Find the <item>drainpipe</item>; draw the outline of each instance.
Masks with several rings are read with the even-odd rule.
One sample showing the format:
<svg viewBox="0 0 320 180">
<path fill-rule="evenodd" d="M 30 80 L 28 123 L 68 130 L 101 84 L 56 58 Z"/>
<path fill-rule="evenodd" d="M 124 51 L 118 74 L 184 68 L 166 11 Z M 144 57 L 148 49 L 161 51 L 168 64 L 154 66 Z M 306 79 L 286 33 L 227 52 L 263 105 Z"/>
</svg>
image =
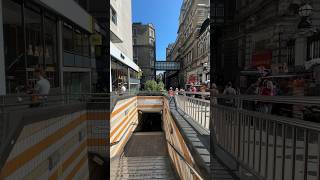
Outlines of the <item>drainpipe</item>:
<svg viewBox="0 0 320 180">
<path fill-rule="evenodd" d="M 0 95 L 5 95 L 6 93 L 6 83 L 5 64 L 4 49 L 4 45 L 3 40 L 4 42 L 3 35 L 3 24 L 2 13 L 0 13 Z M 2 10 L 2 0 L 0 0 L 0 12 L 4 12 Z"/>
</svg>

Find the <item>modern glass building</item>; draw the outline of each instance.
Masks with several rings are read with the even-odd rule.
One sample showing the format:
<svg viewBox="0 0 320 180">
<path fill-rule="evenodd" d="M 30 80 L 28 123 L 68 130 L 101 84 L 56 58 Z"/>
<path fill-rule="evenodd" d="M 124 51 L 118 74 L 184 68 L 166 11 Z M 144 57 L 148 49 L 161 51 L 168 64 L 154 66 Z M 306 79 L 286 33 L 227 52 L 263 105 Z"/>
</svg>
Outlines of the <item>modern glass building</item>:
<svg viewBox="0 0 320 180">
<path fill-rule="evenodd" d="M 26 0 L 0 0 L 0 23 L 4 24 L 0 28 L 0 78 L 0 94 L 9 94 L 20 93 L 32 89 L 36 81 L 34 74 L 34 69 L 40 67 L 44 69 L 46 73 L 46 78 L 50 81 L 51 87 L 51 92 L 90 92 L 93 79 L 92 76 L 95 69 L 95 49 L 92 43 L 92 37 L 99 35 L 100 28 L 90 14 L 85 10 L 74 0 L 38 0 L 34 1 Z"/>
</svg>

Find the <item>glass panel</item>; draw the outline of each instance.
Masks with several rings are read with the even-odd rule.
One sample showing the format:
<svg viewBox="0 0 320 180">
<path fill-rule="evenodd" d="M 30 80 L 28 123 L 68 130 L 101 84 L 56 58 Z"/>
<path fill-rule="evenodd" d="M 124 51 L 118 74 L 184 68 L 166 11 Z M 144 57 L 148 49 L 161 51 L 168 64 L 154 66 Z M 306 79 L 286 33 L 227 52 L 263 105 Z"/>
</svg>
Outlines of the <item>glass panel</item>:
<svg viewBox="0 0 320 180">
<path fill-rule="evenodd" d="M 25 70 L 23 34 L 21 9 L 21 5 L 16 3 L 11 0 L 3 0 L 3 29 L 4 47 L 4 51 L 6 74 L 6 79 L 7 93 L 17 93 L 21 91 L 26 91 L 26 75 Z"/>
<path fill-rule="evenodd" d="M 244 162 L 247 163 L 248 163 L 248 144 L 249 138 L 248 140 L 249 136 L 249 119 L 248 121 L 247 116 L 245 116 L 245 127 L 243 128 L 245 132 L 244 133 L 244 138 L 245 136 L 244 141 Z"/>
<path fill-rule="evenodd" d="M 90 73 L 79 73 L 71 72 L 68 72 L 64 73 L 64 83 L 65 91 L 68 93 L 86 93 L 90 92 Z"/>
<path fill-rule="evenodd" d="M 276 135 L 276 152 L 275 173 L 275 179 L 277 180 L 281 180 L 282 178 L 282 173 L 283 155 L 283 136 L 284 138 L 283 125 L 281 124 L 277 124 Z"/>
<path fill-rule="evenodd" d="M 273 176 L 274 162 L 274 143 L 275 123 L 273 122 L 269 122 L 268 133 L 268 146 L 267 163 L 267 179 L 269 180 L 273 180 Z"/>
<path fill-rule="evenodd" d="M 71 26 L 67 24 L 65 24 L 63 28 L 63 46 L 65 51 L 67 51 L 72 52 L 74 49 L 73 34 L 72 26 Z"/>
<path fill-rule="evenodd" d="M 267 159 L 266 155 L 267 151 L 266 152 L 267 146 L 267 123 L 264 119 L 262 122 L 262 134 L 261 151 L 261 162 L 260 160 L 261 165 L 260 169 L 262 177 L 265 177 L 266 175 L 266 163 Z"/>
<path fill-rule="evenodd" d="M 259 163 L 260 155 L 260 136 L 261 138 L 260 133 L 260 125 L 261 121 L 257 119 L 255 121 L 255 140 L 254 147 L 255 145 L 254 160 L 254 168 L 256 172 L 259 172 L 259 165 L 260 161 Z"/>
<path fill-rule="evenodd" d="M 44 28 L 45 44 L 45 57 L 46 69 L 48 80 L 49 80 L 52 87 L 58 87 L 59 85 L 59 74 L 58 70 L 57 53 L 57 26 L 56 21 L 52 20 L 48 18 L 45 18 Z"/>
<path fill-rule="evenodd" d="M 79 30 L 75 30 L 74 33 L 74 41 L 75 47 L 74 52 L 80 55 L 82 55 L 82 45 L 83 47 L 82 43 L 81 32 Z"/>
<path fill-rule="evenodd" d="M 83 55 L 86 56 L 90 56 L 90 49 L 89 40 L 89 36 L 87 34 L 83 34 L 82 36 L 83 50 Z"/>
<path fill-rule="evenodd" d="M 307 165 L 308 163 L 308 168 L 307 179 L 310 180 L 318 180 L 319 174 L 319 137 L 319 133 L 317 132 L 309 132 L 308 139 L 308 160 Z"/>
<path fill-rule="evenodd" d="M 245 132 L 244 125 L 243 114 L 241 114 L 240 119 L 240 160 L 242 160 L 243 162 L 244 158 L 244 130 Z"/>
<path fill-rule="evenodd" d="M 295 163 L 295 179 L 303 179 L 304 177 L 304 172 L 305 150 L 305 130 L 300 128 L 297 129 L 296 142 L 296 146 Z"/>
<path fill-rule="evenodd" d="M 25 15 L 26 35 L 27 55 L 27 67 L 30 68 L 40 67 L 44 67 L 43 56 L 43 49 L 42 28 L 42 19 L 40 14 L 30 9 L 26 8 L 25 11 Z M 31 79 L 29 79 L 30 82 L 34 81 Z"/>
<path fill-rule="evenodd" d="M 287 126 L 286 128 L 285 141 L 285 156 L 284 173 L 284 179 L 291 179 L 292 175 L 292 161 L 293 155 L 292 157 L 293 149 L 293 128 L 291 126 Z"/>
<path fill-rule="evenodd" d="M 254 134 L 255 136 L 254 131 L 254 122 L 253 117 L 250 117 L 249 124 L 249 128 L 250 126 L 249 131 L 250 135 L 249 142 L 249 164 L 250 168 L 253 168 L 254 154 Z"/>
</svg>

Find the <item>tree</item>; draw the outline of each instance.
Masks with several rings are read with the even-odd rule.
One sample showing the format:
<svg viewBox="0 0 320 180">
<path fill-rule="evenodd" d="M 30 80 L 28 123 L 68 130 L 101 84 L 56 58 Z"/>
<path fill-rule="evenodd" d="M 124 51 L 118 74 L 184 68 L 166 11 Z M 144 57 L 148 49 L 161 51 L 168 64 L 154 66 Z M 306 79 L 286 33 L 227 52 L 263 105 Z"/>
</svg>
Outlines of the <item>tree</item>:
<svg viewBox="0 0 320 180">
<path fill-rule="evenodd" d="M 143 71 L 139 71 L 137 74 L 137 78 L 140 79 L 141 79 L 142 75 L 143 75 Z"/>
<path fill-rule="evenodd" d="M 164 83 L 161 81 L 160 81 L 157 86 L 157 90 L 159 91 L 163 91 L 164 89 Z"/>
<path fill-rule="evenodd" d="M 148 80 L 147 82 L 146 80 L 145 86 L 145 90 L 150 91 L 157 91 L 158 89 L 158 83 L 157 85 L 156 81 L 152 80 Z"/>
<path fill-rule="evenodd" d="M 157 83 L 155 80 L 148 80 L 147 82 L 146 80 L 145 86 L 145 90 L 150 91 L 164 91 L 164 83 L 162 82 Z"/>
</svg>

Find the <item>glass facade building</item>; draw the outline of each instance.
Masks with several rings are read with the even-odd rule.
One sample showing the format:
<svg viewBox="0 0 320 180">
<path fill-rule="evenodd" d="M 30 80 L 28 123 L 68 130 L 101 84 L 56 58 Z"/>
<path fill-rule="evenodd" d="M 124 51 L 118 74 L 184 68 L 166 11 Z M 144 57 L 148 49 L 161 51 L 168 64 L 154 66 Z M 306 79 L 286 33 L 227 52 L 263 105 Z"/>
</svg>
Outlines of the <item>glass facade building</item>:
<svg viewBox="0 0 320 180">
<path fill-rule="evenodd" d="M 5 85 L 2 82 L 1 86 L 5 86 L 5 92 L 7 94 L 22 93 L 33 88 L 37 80 L 34 75 L 35 68 L 42 68 L 46 73 L 46 77 L 49 81 L 51 86 L 51 92 L 69 92 L 91 92 L 91 77 L 92 69 L 95 58 L 91 49 L 90 37 L 93 31 L 93 27 L 85 27 L 81 21 L 78 23 L 71 19 L 58 7 L 50 8 L 50 3 L 46 6 L 31 1 L 15 0 L 1 0 L 2 6 L 2 12 L 3 32 L 0 36 L 4 37 L 3 48 L 4 60 L 0 58 L 0 61 L 4 61 L 5 67 L 1 70 L 5 72 Z M 69 0 L 65 3 L 71 3 L 74 7 L 74 16 L 79 15 L 83 15 L 83 21 L 92 21 L 92 17 L 77 4 Z M 87 84 L 82 84 L 77 82 L 84 82 Z"/>
</svg>

